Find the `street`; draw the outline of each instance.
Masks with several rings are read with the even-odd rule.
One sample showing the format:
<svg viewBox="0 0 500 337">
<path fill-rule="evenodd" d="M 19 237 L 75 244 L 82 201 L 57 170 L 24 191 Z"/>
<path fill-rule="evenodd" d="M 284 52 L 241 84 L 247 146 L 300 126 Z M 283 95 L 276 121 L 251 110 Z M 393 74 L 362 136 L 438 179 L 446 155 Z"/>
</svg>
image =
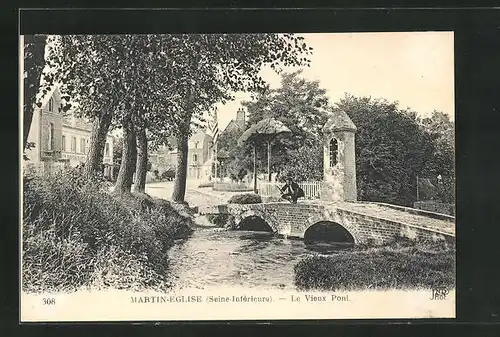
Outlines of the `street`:
<svg viewBox="0 0 500 337">
<path fill-rule="evenodd" d="M 199 180 L 188 180 L 187 182 L 185 200 L 192 207 L 227 203 L 227 201 L 234 195 L 244 193 L 246 192 L 233 192 L 213 191 L 211 187 L 203 188 L 199 188 Z M 167 182 L 163 182 L 146 184 L 146 193 L 153 197 L 161 198 L 167 200 L 171 200 L 174 183 L 172 180 Z"/>
</svg>

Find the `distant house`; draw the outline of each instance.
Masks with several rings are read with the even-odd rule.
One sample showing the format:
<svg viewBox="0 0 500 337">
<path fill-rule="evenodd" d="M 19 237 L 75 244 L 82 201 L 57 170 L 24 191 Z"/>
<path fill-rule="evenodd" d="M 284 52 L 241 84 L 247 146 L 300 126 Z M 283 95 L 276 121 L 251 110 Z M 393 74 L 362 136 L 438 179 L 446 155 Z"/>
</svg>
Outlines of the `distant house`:
<svg viewBox="0 0 500 337">
<path fill-rule="evenodd" d="M 207 133 L 204 129 L 200 129 L 189 138 L 188 147 L 187 177 L 191 179 L 209 180 L 214 169 L 214 151 L 212 141 L 212 136 Z M 152 166 L 152 170 L 158 170 L 160 174 L 170 168 L 175 168 L 177 164 L 177 143 L 175 138 L 171 137 L 167 140 L 171 148 L 163 145 L 159 150 L 150 152 L 149 156 L 149 160 Z M 245 129 L 245 110 L 239 109 L 237 113 L 237 117 L 229 123 L 221 134 L 232 131 L 237 131 L 242 133 Z"/>
<path fill-rule="evenodd" d="M 241 109 L 238 109 L 236 119 L 231 120 L 226 127 L 222 133 L 229 132 L 237 131 L 242 133 L 246 129 L 245 122 L 246 124 L 246 119 L 245 112 L 243 108 L 239 108 Z"/>
<path fill-rule="evenodd" d="M 26 155 L 28 159 L 23 162 L 25 168 L 34 170 L 41 173 L 51 173 L 55 168 L 74 167 L 85 162 L 90 146 L 90 140 L 92 127 L 91 123 L 81 118 L 76 117 L 73 112 L 63 113 L 61 107 L 61 95 L 59 88 L 55 87 L 44 99 L 40 108 L 36 108 L 34 112 L 28 138 L 28 142 L 34 143 L 34 147 L 26 151 Z M 113 137 L 108 134 L 106 140 L 103 162 L 107 171 L 112 177 L 113 155 Z"/>
<path fill-rule="evenodd" d="M 187 164 L 188 168 L 187 173 L 188 178 L 208 180 L 211 174 L 212 160 L 212 137 L 203 130 L 200 130 L 191 136 L 188 141 L 188 159 Z M 169 145 L 171 146 L 172 150 L 166 146 L 162 146 L 158 151 L 154 151 L 149 154 L 149 159 L 152 165 L 152 170 L 158 170 L 160 173 L 170 168 L 175 168 L 177 163 L 177 144 L 174 137 L 170 137 L 168 140 Z"/>
</svg>

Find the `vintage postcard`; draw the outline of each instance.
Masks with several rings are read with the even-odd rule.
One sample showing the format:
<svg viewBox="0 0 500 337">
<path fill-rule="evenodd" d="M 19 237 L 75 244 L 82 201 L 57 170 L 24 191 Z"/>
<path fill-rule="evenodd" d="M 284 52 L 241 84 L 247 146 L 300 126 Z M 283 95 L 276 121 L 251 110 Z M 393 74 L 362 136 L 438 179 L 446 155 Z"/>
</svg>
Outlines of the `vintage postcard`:
<svg viewBox="0 0 500 337">
<path fill-rule="evenodd" d="M 20 35 L 21 188 L 20 318 L 22 322 L 105 321 L 161 321 L 455 318 L 455 205 L 454 32 L 381 32 L 377 33 L 253 34 Z"/>
</svg>

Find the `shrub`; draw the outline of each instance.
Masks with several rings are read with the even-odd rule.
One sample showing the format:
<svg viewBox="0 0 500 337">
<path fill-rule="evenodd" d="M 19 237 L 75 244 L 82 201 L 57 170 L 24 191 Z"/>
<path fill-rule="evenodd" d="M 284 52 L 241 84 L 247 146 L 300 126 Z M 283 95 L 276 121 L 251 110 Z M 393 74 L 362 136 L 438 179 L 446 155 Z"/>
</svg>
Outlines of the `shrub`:
<svg viewBox="0 0 500 337">
<path fill-rule="evenodd" d="M 120 198 L 111 195 L 106 185 L 96 180 L 87 180 L 75 171 L 57 173 L 46 178 L 24 176 L 23 224 L 23 290 L 31 291 L 75 290 L 83 286 L 111 286 L 120 288 L 163 287 L 167 285 L 166 280 L 167 252 L 176 238 L 187 237 L 191 231 L 191 220 L 178 214 L 167 201 L 154 199 L 145 194 L 132 195 Z"/>
<path fill-rule="evenodd" d="M 214 182 L 212 181 L 210 182 L 202 183 L 197 187 L 201 188 L 205 188 L 212 187 L 214 186 Z"/>
<path fill-rule="evenodd" d="M 175 169 L 171 168 L 169 168 L 161 174 L 161 179 L 164 180 L 173 180 L 175 177 Z"/>
<path fill-rule="evenodd" d="M 312 289 L 323 290 L 351 290 L 374 289 L 426 289 L 438 287 L 454 287 L 455 277 L 455 250 L 447 245 L 422 243 L 416 244 L 411 244 L 407 242 L 396 242 L 390 245 L 375 248 L 357 247 L 349 251 L 343 251 L 331 256 L 311 256 L 302 260 L 294 267 L 295 273 L 295 284 L 299 289 L 308 290 Z"/>
<path fill-rule="evenodd" d="M 262 200 L 260 195 L 254 194 L 238 194 L 240 195 L 235 195 L 231 197 L 228 203 L 239 204 L 251 204 L 262 203 Z"/>
</svg>

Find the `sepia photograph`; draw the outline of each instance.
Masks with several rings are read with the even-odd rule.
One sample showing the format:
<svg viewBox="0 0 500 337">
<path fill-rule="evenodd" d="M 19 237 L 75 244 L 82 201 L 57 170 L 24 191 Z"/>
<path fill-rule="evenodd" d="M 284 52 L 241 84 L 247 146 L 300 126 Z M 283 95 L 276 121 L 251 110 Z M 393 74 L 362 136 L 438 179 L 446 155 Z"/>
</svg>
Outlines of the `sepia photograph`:
<svg viewBox="0 0 500 337">
<path fill-rule="evenodd" d="M 20 157 L 21 216 L 20 231 L 20 297 L 22 322 L 69 321 L 150 321 L 424 318 L 454 318 L 456 277 L 455 218 L 455 122 L 454 33 L 449 31 L 425 32 L 55 35 L 20 35 L 19 40 L 21 140 Z"/>
</svg>

